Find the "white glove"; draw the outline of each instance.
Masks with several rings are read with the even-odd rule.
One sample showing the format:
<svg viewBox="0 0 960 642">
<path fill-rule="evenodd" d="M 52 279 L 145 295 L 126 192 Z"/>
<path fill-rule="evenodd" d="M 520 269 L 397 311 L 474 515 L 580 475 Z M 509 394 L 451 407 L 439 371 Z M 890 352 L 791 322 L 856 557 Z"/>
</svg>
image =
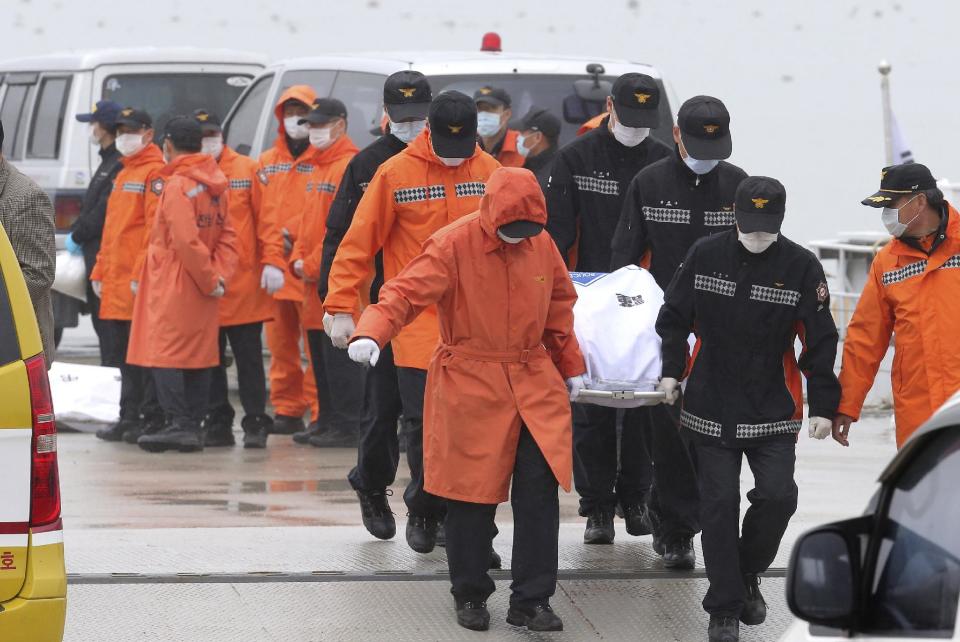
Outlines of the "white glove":
<svg viewBox="0 0 960 642">
<path fill-rule="evenodd" d="M 283 270 L 271 265 L 265 265 L 262 271 L 260 283 L 260 287 L 267 292 L 267 294 L 272 295 L 283 288 L 285 280 Z"/>
<path fill-rule="evenodd" d="M 809 437 L 820 440 L 824 439 L 832 434 L 832 421 L 822 417 L 809 417 Z"/>
<path fill-rule="evenodd" d="M 347 349 L 349 357 L 356 362 L 365 365 L 375 366 L 379 358 L 380 350 L 376 342 L 368 338 L 361 338 L 350 343 Z"/>
<path fill-rule="evenodd" d="M 130 284 L 131 291 L 134 296 L 136 296 L 138 291 L 139 284 L 138 281 L 131 281 Z"/>
<path fill-rule="evenodd" d="M 303 278 L 304 274 L 303 267 L 305 262 L 301 259 L 299 259 L 293 263 L 293 271 L 298 277 Z"/>
<path fill-rule="evenodd" d="M 334 316 L 326 312 L 325 312 L 322 319 L 322 323 L 324 331 L 329 337 L 332 333 L 332 327 Z"/>
<path fill-rule="evenodd" d="M 328 334 L 333 345 L 340 349 L 347 349 L 350 338 L 356 330 L 356 327 L 351 314 L 342 313 L 335 314 L 331 323 L 331 329 Z"/>
<path fill-rule="evenodd" d="M 585 387 L 585 383 L 583 375 L 577 375 L 579 376 L 572 377 L 566 380 L 566 384 L 569 392 L 569 397 L 571 402 L 575 402 Z"/>
<path fill-rule="evenodd" d="M 210 295 L 215 298 L 222 298 L 226 293 L 224 280 L 220 279 L 216 287 Z"/>
<path fill-rule="evenodd" d="M 91 281 L 91 286 L 94 293 L 97 298 L 102 298 L 101 294 L 102 292 L 102 281 L 96 280 Z"/>
<path fill-rule="evenodd" d="M 666 393 L 665 394 L 664 404 L 673 405 L 679 397 L 679 384 L 678 379 L 667 377 L 661 379 L 657 386 L 657 391 Z"/>
</svg>

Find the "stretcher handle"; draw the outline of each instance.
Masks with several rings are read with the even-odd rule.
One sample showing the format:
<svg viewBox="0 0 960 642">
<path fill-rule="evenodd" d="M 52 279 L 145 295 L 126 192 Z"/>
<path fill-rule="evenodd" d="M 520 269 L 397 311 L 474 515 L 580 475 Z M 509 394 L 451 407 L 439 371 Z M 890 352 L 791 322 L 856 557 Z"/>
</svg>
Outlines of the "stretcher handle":
<svg viewBox="0 0 960 642">
<path fill-rule="evenodd" d="M 665 400 L 666 396 L 665 392 L 659 391 L 646 392 L 626 390 L 620 391 L 583 390 L 578 394 L 578 399 L 602 399 L 625 400 L 650 400 L 661 401 Z"/>
</svg>

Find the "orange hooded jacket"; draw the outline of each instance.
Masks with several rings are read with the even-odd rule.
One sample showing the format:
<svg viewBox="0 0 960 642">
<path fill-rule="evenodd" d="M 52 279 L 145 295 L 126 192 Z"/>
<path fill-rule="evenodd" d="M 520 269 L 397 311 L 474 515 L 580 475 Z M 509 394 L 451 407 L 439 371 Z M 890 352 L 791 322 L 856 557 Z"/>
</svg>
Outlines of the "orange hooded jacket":
<svg viewBox="0 0 960 642">
<path fill-rule="evenodd" d="M 397 275 L 406 264 L 419 254 L 423 243 L 434 232 L 478 208 L 486 182 L 499 163 L 476 145 L 474 155 L 457 167 L 447 167 L 434 155 L 428 131 L 424 131 L 402 152 L 385 161 L 376 172 L 357 207 L 353 220 L 337 252 L 328 281 L 328 294 L 323 306 L 330 314 L 359 312 L 360 292 L 373 275 L 375 255 L 382 249 L 385 282 Z M 396 366 L 426 369 L 436 346 L 439 332 L 435 307 L 430 307 L 402 331 L 392 343 Z"/>
<path fill-rule="evenodd" d="M 282 270 L 286 265 L 283 254 L 283 243 L 280 227 L 275 220 L 268 220 L 262 207 L 262 195 L 268 180 L 265 173 L 258 170 L 258 162 L 225 146 L 218 163 L 228 182 L 229 219 L 237 238 L 238 264 L 226 294 L 219 302 L 220 326 L 234 326 L 271 320 L 273 313 L 273 300 L 260 286 L 261 273 L 264 266 L 271 265 Z"/>
<path fill-rule="evenodd" d="M 261 171 L 265 173 L 268 183 L 263 191 L 263 214 L 268 220 L 275 221 L 281 230 L 286 229 L 294 243 L 299 232 L 303 212 L 307 204 L 306 185 L 315 181 L 317 167 L 315 160 L 320 150 L 310 144 L 299 157 L 294 158 L 287 144 L 283 120 L 283 105 L 289 100 L 297 100 L 309 106 L 318 98 L 315 91 L 307 85 L 296 85 L 283 92 L 275 106 L 274 113 L 278 122 L 279 134 L 272 148 L 262 153 L 259 160 Z M 303 282 L 291 274 L 287 256 L 283 264 L 286 269 L 284 287 L 273 295 L 275 299 L 302 302 L 304 297 Z"/>
<path fill-rule="evenodd" d="M 157 174 L 164 166 L 163 153 L 157 145 L 151 143 L 138 153 L 121 160 L 123 167 L 117 175 L 108 201 L 101 245 L 90 280 L 102 282 L 100 317 L 104 319 L 130 321 L 133 316 L 134 298 L 131 288 L 131 281 L 136 281 L 142 262 L 142 256 L 149 227 L 163 183 Z"/>
<path fill-rule="evenodd" d="M 960 317 L 960 215 L 949 205 L 946 237 L 930 256 L 896 239 L 884 247 L 875 258 L 867 281 L 847 330 L 844 346 L 840 379 L 842 394 L 838 412 L 857 419 L 893 336 L 895 353 L 891 372 L 898 448 L 960 387 L 960 334 L 957 330 Z"/>
<path fill-rule="evenodd" d="M 379 302 L 364 311 L 354 337 L 371 337 L 382 347 L 425 310 L 437 304 L 441 339 L 429 365 L 424 412 L 424 454 L 425 490 L 436 495 L 460 501 L 489 504 L 506 502 L 522 423 L 527 426 L 563 489 L 570 490 L 572 463 L 571 409 L 564 380 L 585 373 L 585 364 L 573 329 L 576 294 L 564 263 L 552 239 L 544 232 L 511 246 L 497 238 L 498 227 L 521 219 L 546 224 L 546 204 L 538 182 L 529 169 L 503 168 L 493 172 L 478 211 L 438 231 L 425 244 L 422 252 L 381 289 Z"/>
<path fill-rule="evenodd" d="M 228 289 L 237 262 L 236 237 L 229 221 L 227 197 L 227 179 L 211 156 L 199 153 L 181 156 L 165 168 L 166 181 L 149 234 L 149 243 L 135 303 L 128 354 L 128 363 L 147 367 L 189 369 L 209 368 L 220 364 L 218 299 L 211 296 L 221 278 Z"/>
<path fill-rule="evenodd" d="M 344 135 L 316 156 L 314 161 L 317 167 L 312 181 L 306 185 L 307 200 L 296 242 L 289 260 L 291 275 L 293 263 L 302 259 L 305 285 L 303 313 L 301 317 L 303 328 L 310 330 L 322 330 L 324 309 L 317 290 L 328 211 L 335 196 L 348 163 L 359 150 L 348 136 Z"/>
<path fill-rule="evenodd" d="M 524 156 L 519 153 L 517 146 L 517 140 L 520 132 L 515 130 L 507 129 L 500 152 L 495 157 L 500 164 L 505 167 L 522 167 L 526 159 Z"/>
</svg>

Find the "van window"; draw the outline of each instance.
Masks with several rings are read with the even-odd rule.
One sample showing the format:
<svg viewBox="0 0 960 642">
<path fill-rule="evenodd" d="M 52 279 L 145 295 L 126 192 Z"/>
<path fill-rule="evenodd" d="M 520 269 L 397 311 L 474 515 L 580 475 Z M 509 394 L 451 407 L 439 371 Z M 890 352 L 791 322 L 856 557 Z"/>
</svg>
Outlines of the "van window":
<svg viewBox="0 0 960 642">
<path fill-rule="evenodd" d="M 319 97 L 329 96 L 336 76 L 336 72 L 327 70 L 293 70 L 283 73 L 281 84 L 272 102 L 270 111 L 272 115 L 276 103 L 284 91 L 293 86 L 302 84 L 311 86 Z M 279 125 L 275 117 L 271 117 L 267 122 L 261 148 L 261 152 L 270 148 L 278 136 Z"/>
<path fill-rule="evenodd" d="M 37 98 L 35 102 L 33 118 L 31 122 L 27 154 L 29 158 L 56 159 L 59 155 L 60 141 L 64 123 L 65 112 L 71 81 L 70 77 L 47 77 L 42 80 Z"/>
<path fill-rule="evenodd" d="M 274 75 L 270 74 L 257 79 L 253 86 L 241 98 L 242 102 L 237 105 L 230 118 L 229 125 L 225 133 L 225 143 L 238 152 L 245 155 L 249 155 L 251 151 L 256 132 Z"/>
<path fill-rule="evenodd" d="M 203 109 L 223 119 L 243 90 L 249 84 L 250 74 L 219 73 L 199 73 L 113 74 L 104 79 L 101 98 L 112 100 L 122 105 L 145 110 L 152 118 L 157 142 L 159 142 L 166 123 L 176 115 L 191 115 L 196 109 Z"/>
<path fill-rule="evenodd" d="M 383 111 L 383 86 L 387 76 L 371 73 L 349 72 L 339 72 L 330 97 L 340 99 L 347 107 L 348 119 L 348 134 L 358 147 L 363 148 L 379 135 L 381 119 Z M 376 129 L 376 134 L 371 132 Z"/>
<path fill-rule="evenodd" d="M 4 273 L 0 268 L 0 366 L 22 359 L 19 341 L 15 326 Z"/>
<path fill-rule="evenodd" d="M 18 158 L 14 152 L 16 148 L 17 134 L 20 129 L 19 124 L 24 112 L 24 107 L 29 89 L 29 85 L 7 85 L 6 91 L 0 111 L 0 122 L 4 123 L 5 136 L 2 149 L 3 155 L 10 159 Z"/>
</svg>

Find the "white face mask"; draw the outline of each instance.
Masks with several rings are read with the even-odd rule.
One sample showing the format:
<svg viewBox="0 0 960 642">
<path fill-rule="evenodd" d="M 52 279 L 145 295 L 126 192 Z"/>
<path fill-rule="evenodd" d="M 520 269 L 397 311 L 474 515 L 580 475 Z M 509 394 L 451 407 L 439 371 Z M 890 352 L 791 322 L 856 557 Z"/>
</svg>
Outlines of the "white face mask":
<svg viewBox="0 0 960 642">
<path fill-rule="evenodd" d="M 90 128 L 89 137 L 90 143 L 95 146 L 101 146 L 100 136 L 98 136 L 98 131 L 95 125 L 91 124 Z"/>
<path fill-rule="evenodd" d="M 743 246 L 751 253 L 758 254 L 763 252 L 770 247 L 773 243 L 777 241 L 779 234 L 775 233 L 758 232 L 746 233 L 740 232 L 738 228 L 738 239 Z"/>
<path fill-rule="evenodd" d="M 309 129 L 306 124 L 302 125 L 298 122 L 304 117 L 300 116 L 290 116 L 283 119 L 285 131 L 289 137 L 295 140 L 303 140 L 309 136 Z"/>
<path fill-rule="evenodd" d="M 437 157 L 445 166 L 450 167 L 458 167 L 467 159 L 463 158 L 448 158 L 437 156 Z"/>
<path fill-rule="evenodd" d="M 224 147 L 222 135 L 218 135 L 212 136 L 207 136 L 202 138 L 201 145 L 201 153 L 208 154 L 217 159 L 219 159 Z"/>
<path fill-rule="evenodd" d="M 125 157 L 135 155 L 146 147 L 142 134 L 130 133 L 125 134 L 120 134 L 116 139 L 116 146 L 118 151 Z"/>
<path fill-rule="evenodd" d="M 426 127 L 426 120 L 417 120 L 415 121 L 396 123 L 390 120 L 390 132 L 401 141 L 408 144 L 416 138 Z"/>
<path fill-rule="evenodd" d="M 530 154 L 530 148 L 526 146 L 527 138 L 520 134 L 516 140 L 516 147 L 519 154 L 525 158 Z"/>
<path fill-rule="evenodd" d="M 521 238 L 514 238 L 504 235 L 498 228 L 497 235 L 500 239 L 506 243 L 511 244 L 517 244 L 525 240 Z"/>
<path fill-rule="evenodd" d="M 647 138 L 650 132 L 650 128 L 637 128 L 624 126 L 618 121 L 613 123 L 612 133 L 616 140 L 626 147 L 634 147 L 640 144 L 643 140 Z"/>
<path fill-rule="evenodd" d="M 322 150 L 327 148 L 333 143 L 332 134 L 332 127 L 328 126 L 329 127 L 315 128 L 309 128 L 309 138 L 311 145 Z"/>
<path fill-rule="evenodd" d="M 702 160 L 694 158 L 688 154 L 683 160 L 690 170 L 699 175 L 703 175 L 708 173 L 714 169 L 719 164 L 719 160 Z"/>
<path fill-rule="evenodd" d="M 915 196 L 898 208 L 883 208 L 881 218 L 884 225 L 887 230 L 893 237 L 898 238 L 902 236 L 906 231 L 909 225 L 919 217 L 920 212 L 918 211 L 916 216 L 907 223 L 900 222 L 899 217 L 899 210 L 914 200 L 917 197 Z"/>
<path fill-rule="evenodd" d="M 479 112 L 477 118 L 477 131 L 480 136 L 485 137 L 491 137 L 495 135 L 500 131 L 501 125 L 501 114 L 492 112 Z"/>
</svg>

